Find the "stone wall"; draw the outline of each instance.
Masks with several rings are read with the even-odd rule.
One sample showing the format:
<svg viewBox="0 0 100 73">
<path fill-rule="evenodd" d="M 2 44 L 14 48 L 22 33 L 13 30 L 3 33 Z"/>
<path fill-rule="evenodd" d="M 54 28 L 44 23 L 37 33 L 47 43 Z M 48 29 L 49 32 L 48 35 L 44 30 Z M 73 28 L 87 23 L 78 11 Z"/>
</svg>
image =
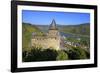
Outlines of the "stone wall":
<svg viewBox="0 0 100 73">
<path fill-rule="evenodd" d="M 31 39 L 31 45 L 35 47 L 40 47 L 44 49 L 51 48 L 52 49 L 59 50 L 60 48 L 60 37 L 38 37 L 36 38 L 37 37 Z"/>
</svg>

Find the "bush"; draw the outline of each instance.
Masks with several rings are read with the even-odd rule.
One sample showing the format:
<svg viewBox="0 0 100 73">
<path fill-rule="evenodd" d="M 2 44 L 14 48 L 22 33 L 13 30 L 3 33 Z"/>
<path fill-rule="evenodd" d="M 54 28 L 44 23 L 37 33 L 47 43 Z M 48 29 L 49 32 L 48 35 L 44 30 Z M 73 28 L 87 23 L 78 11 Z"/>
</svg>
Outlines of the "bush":
<svg viewBox="0 0 100 73">
<path fill-rule="evenodd" d="M 72 49 L 68 51 L 69 58 L 72 59 L 87 59 L 88 58 L 87 55 L 86 51 L 84 49 L 77 47 L 75 48 L 74 46 Z"/>
<path fill-rule="evenodd" d="M 30 50 L 32 51 L 28 53 L 28 57 L 27 55 L 25 58 L 23 53 L 23 61 L 27 62 L 36 61 L 51 61 L 56 60 L 57 55 L 57 51 L 49 49 L 43 49 L 37 48 L 39 49 L 34 48 L 36 49 L 32 48 L 34 49 Z"/>
<path fill-rule="evenodd" d="M 67 53 L 66 53 L 63 51 L 59 51 L 57 56 L 56 59 L 57 60 L 68 60 L 68 57 Z"/>
<path fill-rule="evenodd" d="M 33 47 L 31 48 L 32 50 L 28 52 L 27 51 L 23 51 L 23 55 L 22 53 L 23 57 L 23 60 L 22 58 L 23 62 L 31 62 L 35 61 L 33 62 L 38 61 L 50 61 L 63 60 L 70 60 L 68 59 L 73 60 L 79 59 L 77 60 L 82 59 L 89 59 L 90 57 L 90 56 L 89 52 L 88 52 L 81 48 L 77 47 L 72 47 L 72 49 L 68 50 L 59 50 L 59 51 L 51 49 L 51 48 L 46 49 L 36 48 Z"/>
<path fill-rule="evenodd" d="M 56 60 L 57 55 L 57 51 L 49 49 L 47 49 L 43 51 L 41 57 L 43 60 L 52 61 L 52 60 Z"/>
</svg>

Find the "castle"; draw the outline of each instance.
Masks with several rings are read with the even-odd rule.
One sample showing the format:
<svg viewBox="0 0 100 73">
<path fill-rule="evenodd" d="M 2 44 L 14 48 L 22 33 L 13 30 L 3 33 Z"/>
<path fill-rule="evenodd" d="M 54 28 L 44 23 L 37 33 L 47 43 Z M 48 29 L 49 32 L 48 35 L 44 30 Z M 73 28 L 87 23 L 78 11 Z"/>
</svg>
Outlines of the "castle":
<svg viewBox="0 0 100 73">
<path fill-rule="evenodd" d="M 31 46 L 36 47 L 40 47 L 44 49 L 46 49 L 50 48 L 51 49 L 60 50 L 60 34 L 56 25 L 56 24 L 55 20 L 53 20 L 49 27 L 48 33 L 42 36 L 36 35 L 32 35 L 31 44 Z"/>
</svg>

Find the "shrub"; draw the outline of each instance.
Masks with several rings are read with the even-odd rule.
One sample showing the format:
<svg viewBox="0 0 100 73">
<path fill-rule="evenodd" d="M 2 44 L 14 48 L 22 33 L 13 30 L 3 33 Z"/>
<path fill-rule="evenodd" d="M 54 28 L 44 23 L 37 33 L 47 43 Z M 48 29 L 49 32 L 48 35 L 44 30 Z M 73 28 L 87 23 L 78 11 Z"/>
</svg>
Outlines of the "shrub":
<svg viewBox="0 0 100 73">
<path fill-rule="evenodd" d="M 38 48 L 38 49 L 35 48 L 34 50 L 34 48 L 30 51 L 32 52 L 29 52 L 27 57 L 24 57 L 24 54 L 23 57 L 23 61 L 27 62 L 36 61 L 51 61 L 56 60 L 57 52 L 57 51 L 49 49 L 42 49 Z"/>
<path fill-rule="evenodd" d="M 57 60 L 68 60 L 68 57 L 67 53 L 66 53 L 63 51 L 59 51 L 57 56 L 56 59 Z"/>
<path fill-rule="evenodd" d="M 59 51 L 51 49 L 51 48 L 46 49 L 36 48 L 33 47 L 31 48 L 32 50 L 28 52 L 27 51 L 23 51 L 23 55 L 22 53 L 23 57 L 23 62 L 27 62 L 38 61 L 49 61 L 62 60 L 66 60 L 71 59 L 69 60 L 83 59 L 89 59 L 90 57 L 90 56 L 89 52 L 88 52 L 81 48 L 77 47 L 72 47 L 72 49 L 68 50 L 59 50 Z"/>
<path fill-rule="evenodd" d="M 72 59 L 87 59 L 88 58 L 87 55 L 86 51 L 84 49 L 77 47 L 75 48 L 74 46 L 72 49 L 68 51 L 69 58 Z"/>
</svg>

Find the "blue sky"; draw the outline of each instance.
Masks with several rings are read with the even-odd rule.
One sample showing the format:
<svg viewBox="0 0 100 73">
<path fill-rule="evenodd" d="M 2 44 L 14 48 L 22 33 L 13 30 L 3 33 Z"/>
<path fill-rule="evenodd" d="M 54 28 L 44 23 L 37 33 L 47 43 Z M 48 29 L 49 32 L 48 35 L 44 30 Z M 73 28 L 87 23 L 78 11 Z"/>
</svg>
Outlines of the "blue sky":
<svg viewBox="0 0 100 73">
<path fill-rule="evenodd" d="M 88 13 L 82 13 L 68 12 L 54 12 L 40 11 L 27 10 L 23 10 L 22 13 L 22 21 L 26 23 L 36 24 L 43 25 L 50 25 L 50 24 L 54 18 L 56 22 L 56 23 L 62 25 L 74 25 L 84 23 L 89 23 L 90 21 L 90 14 Z"/>
</svg>

